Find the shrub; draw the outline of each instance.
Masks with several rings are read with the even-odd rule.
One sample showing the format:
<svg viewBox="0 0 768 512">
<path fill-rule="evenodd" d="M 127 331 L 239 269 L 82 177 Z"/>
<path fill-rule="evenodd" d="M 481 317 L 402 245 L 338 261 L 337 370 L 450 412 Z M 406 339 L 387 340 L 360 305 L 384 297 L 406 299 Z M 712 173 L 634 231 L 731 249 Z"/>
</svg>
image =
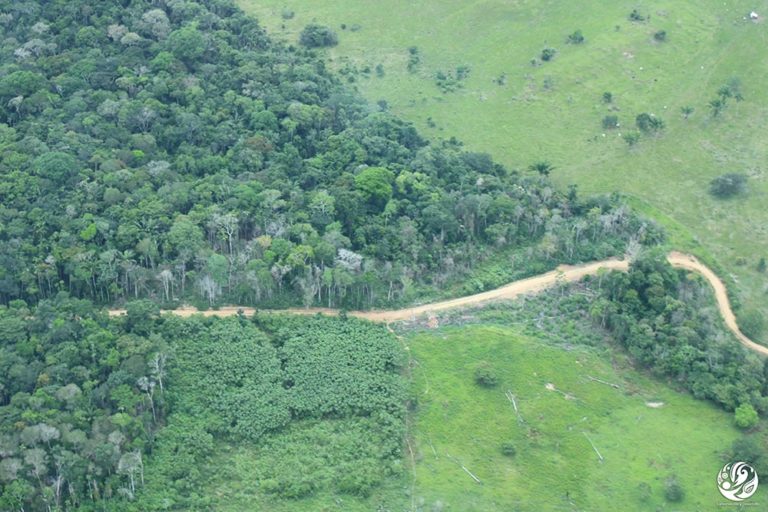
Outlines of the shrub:
<svg viewBox="0 0 768 512">
<path fill-rule="evenodd" d="M 734 412 L 734 422 L 739 428 L 748 429 L 755 427 L 759 421 L 758 414 L 752 405 L 748 403 L 745 403 L 738 406 Z"/>
<path fill-rule="evenodd" d="M 420 63 L 420 53 L 418 47 L 412 46 L 408 48 L 409 54 L 407 68 L 408 72 L 414 72 Z"/>
<path fill-rule="evenodd" d="M 662 42 L 666 41 L 667 34 L 665 30 L 660 30 L 655 33 L 653 37 L 658 42 Z"/>
<path fill-rule="evenodd" d="M 665 497 L 668 501 L 673 502 L 679 502 L 683 500 L 684 496 L 684 491 L 677 479 L 676 476 L 673 475 L 666 479 L 665 486 Z"/>
<path fill-rule="evenodd" d="M 499 384 L 499 379 L 495 370 L 490 363 L 483 361 L 476 368 L 474 374 L 475 383 L 483 387 L 493 387 Z"/>
<path fill-rule="evenodd" d="M 632 147 L 638 143 L 640 139 L 640 134 L 637 132 L 626 132 L 622 137 L 629 147 Z"/>
<path fill-rule="evenodd" d="M 602 121 L 602 125 L 604 129 L 614 129 L 619 126 L 618 117 L 615 115 L 606 115 Z"/>
<path fill-rule="evenodd" d="M 665 125 L 663 121 L 659 118 L 651 114 L 645 113 L 640 113 L 636 118 L 636 124 L 639 129 L 643 132 L 648 133 L 652 133 L 657 132 L 663 129 Z"/>
<path fill-rule="evenodd" d="M 557 50 L 553 48 L 547 48 L 542 49 L 540 56 L 541 60 L 547 62 L 551 60 L 556 56 Z"/>
<path fill-rule="evenodd" d="M 613 102 L 613 96 L 611 92 L 604 92 L 602 96 L 602 101 L 607 104 L 609 104 Z"/>
<path fill-rule="evenodd" d="M 721 198 L 727 198 L 745 192 L 747 179 L 746 175 L 739 173 L 727 173 L 717 177 L 710 182 L 710 193 L 715 196 Z"/>
<path fill-rule="evenodd" d="M 515 445 L 511 442 L 507 441 L 502 443 L 500 448 L 501 452 L 504 456 L 510 457 L 514 457 L 516 454 L 516 449 Z"/>
<path fill-rule="evenodd" d="M 628 17 L 630 21 L 637 22 L 642 22 L 646 20 L 648 18 L 645 16 L 641 15 L 637 9 L 633 9 L 633 10 Z"/>
<path fill-rule="evenodd" d="M 328 27 L 316 24 L 309 24 L 301 31 L 299 42 L 304 46 L 311 48 L 331 47 L 338 44 L 338 39 L 335 33 Z"/>
<path fill-rule="evenodd" d="M 572 44 L 581 44 L 583 43 L 585 39 L 583 35 L 581 30 L 577 30 L 570 34 L 567 38 L 567 43 Z"/>
</svg>

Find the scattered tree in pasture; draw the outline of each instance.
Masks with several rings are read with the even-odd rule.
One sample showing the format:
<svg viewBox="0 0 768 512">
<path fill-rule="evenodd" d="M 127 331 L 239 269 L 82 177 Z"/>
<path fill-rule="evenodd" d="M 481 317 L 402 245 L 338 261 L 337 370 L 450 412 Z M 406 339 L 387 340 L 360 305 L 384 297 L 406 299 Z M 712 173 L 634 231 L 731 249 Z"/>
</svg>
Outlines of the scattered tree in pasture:
<svg viewBox="0 0 768 512">
<path fill-rule="evenodd" d="M 742 194 L 746 191 L 747 181 L 747 176 L 742 173 L 727 173 L 713 179 L 710 183 L 709 191 L 713 196 L 720 198 L 727 198 Z"/>
<path fill-rule="evenodd" d="M 671 474 L 665 481 L 665 486 L 664 495 L 666 500 L 674 503 L 681 502 L 684 498 L 685 493 L 676 476 Z"/>
<path fill-rule="evenodd" d="M 627 132 L 621 135 L 623 139 L 629 147 L 634 147 L 640 140 L 640 133 L 636 131 L 630 131 L 632 132 Z"/>
<path fill-rule="evenodd" d="M 637 9 L 633 9 L 631 13 L 629 14 L 628 19 L 633 22 L 643 22 L 647 20 L 648 18 L 647 16 L 640 14 L 640 13 Z"/>
<path fill-rule="evenodd" d="M 722 112 L 726 106 L 726 100 L 720 97 L 711 100 L 708 104 L 709 109 L 710 108 L 712 116 L 716 118 L 719 117 Z"/>
<path fill-rule="evenodd" d="M 500 380 L 494 367 L 488 361 L 481 361 L 476 367 L 474 371 L 474 381 L 480 386 L 489 388 L 497 386 Z"/>
<path fill-rule="evenodd" d="M 553 48 L 549 47 L 546 48 L 545 48 L 541 51 L 540 56 L 541 60 L 545 62 L 551 61 L 555 56 L 557 52 L 557 50 Z"/>
<path fill-rule="evenodd" d="M 577 30 L 572 33 L 568 35 L 567 40 L 566 40 L 568 44 L 582 44 L 585 40 L 581 30 Z"/>
<path fill-rule="evenodd" d="M 618 116 L 614 115 L 606 115 L 602 121 L 602 125 L 604 129 L 614 129 L 619 127 Z"/>
<path fill-rule="evenodd" d="M 636 117 L 636 125 L 641 132 L 648 134 L 657 133 L 663 129 L 665 125 L 662 119 L 652 114 L 642 113 Z"/>
<path fill-rule="evenodd" d="M 550 174 L 555 168 L 550 162 L 542 160 L 535 162 L 528 167 L 529 172 L 530 171 L 536 172 L 543 176 L 549 176 Z"/>
<path fill-rule="evenodd" d="M 420 51 L 418 47 L 414 46 L 408 47 L 408 57 L 407 70 L 412 73 L 416 71 L 421 61 Z"/>
<path fill-rule="evenodd" d="M 514 443 L 510 441 L 506 441 L 501 444 L 500 450 L 502 454 L 507 457 L 513 457 L 516 455 L 517 451 L 516 447 Z"/>
</svg>

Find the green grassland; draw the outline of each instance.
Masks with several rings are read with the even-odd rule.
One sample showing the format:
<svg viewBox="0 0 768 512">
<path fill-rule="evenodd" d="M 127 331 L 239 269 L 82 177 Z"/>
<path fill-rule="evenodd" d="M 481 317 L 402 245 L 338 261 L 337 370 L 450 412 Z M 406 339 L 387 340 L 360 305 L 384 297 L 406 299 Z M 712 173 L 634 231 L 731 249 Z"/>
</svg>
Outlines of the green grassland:
<svg viewBox="0 0 768 512">
<path fill-rule="evenodd" d="M 522 168 L 543 159 L 555 165 L 554 177 L 561 187 L 576 182 L 584 193 L 620 191 L 671 230 L 672 244 L 717 261 L 738 289 L 741 302 L 768 312 L 766 275 L 755 270 L 758 259 L 768 253 L 768 182 L 764 165 L 768 151 L 768 61 L 762 56 L 768 40 L 768 24 L 743 19 L 751 9 L 768 16 L 768 3 L 704 1 L 616 2 L 486 1 L 428 0 L 423 2 L 354 0 L 240 0 L 241 7 L 259 18 L 273 36 L 295 43 L 299 30 L 312 21 L 332 26 L 339 35 L 339 46 L 328 50 L 327 56 L 338 70 L 358 69 L 353 83 L 372 103 L 384 99 L 394 113 L 414 122 L 423 133 L 434 138 L 458 137 L 470 150 L 487 152 L 510 168 Z M 726 172 L 744 172 L 750 176 L 748 194 L 728 201 L 714 199 L 706 192 L 709 180 Z M 636 114 L 649 111 L 665 120 L 666 127 L 660 136 L 645 136 L 631 149 L 618 134 L 633 128 Z M 707 105 L 722 85 L 735 78 L 740 81 L 744 102 L 731 101 L 722 115 L 714 120 Z M 453 71 L 459 66 L 469 66 L 469 75 L 455 92 L 444 93 L 436 86 L 435 73 Z M 531 62 L 546 46 L 558 49 L 554 60 L 532 67 Z M 619 116 L 620 128 L 604 131 L 600 121 L 609 114 Z M 579 28 L 587 39 L 580 45 L 565 44 L 566 36 Z M 420 63 L 408 72 L 409 46 L 419 48 Z M 650 19 L 642 23 L 630 22 L 627 15 L 635 8 Z M 666 42 L 655 42 L 653 34 L 661 29 L 667 32 Z M 679 112 L 685 105 L 696 109 L 687 121 Z M 602 93 L 612 92 L 613 104 L 604 104 Z M 384 74 L 379 77 L 374 68 L 381 63 Z M 503 74 L 507 81 L 501 86 L 496 80 Z M 294 12 L 289 20 L 282 14 Z"/>
<path fill-rule="evenodd" d="M 494 511 L 533 510 L 715 510 L 722 501 L 715 484 L 715 475 L 723 463 L 721 455 L 739 435 L 726 412 L 674 390 L 629 368 L 624 361 L 610 361 L 595 348 L 544 345 L 509 328 L 494 326 L 474 326 L 423 332 L 408 340 L 415 362 L 413 392 L 420 402 L 412 432 L 416 460 L 414 502 L 418 510 Z M 473 370 L 480 361 L 490 361 L 501 380 L 497 387 L 486 389 L 474 384 Z M 674 473 L 685 490 L 684 501 L 673 505 L 664 499 L 664 481 Z M 524 424 L 519 424 L 505 390 L 514 393 Z M 501 443 L 512 442 L 518 451 L 514 458 L 501 455 Z M 460 462 L 483 482 L 477 485 L 449 455 Z M 751 504 L 766 506 L 768 494 L 758 492 Z M 591 439 L 605 460 L 601 464 L 584 433 Z M 620 385 L 620 389 L 590 380 L 589 376 Z M 650 496 L 643 502 L 641 484 L 650 486 Z M 645 402 L 664 402 L 661 408 L 650 408 Z M 552 383 L 557 391 L 546 389 Z"/>
</svg>

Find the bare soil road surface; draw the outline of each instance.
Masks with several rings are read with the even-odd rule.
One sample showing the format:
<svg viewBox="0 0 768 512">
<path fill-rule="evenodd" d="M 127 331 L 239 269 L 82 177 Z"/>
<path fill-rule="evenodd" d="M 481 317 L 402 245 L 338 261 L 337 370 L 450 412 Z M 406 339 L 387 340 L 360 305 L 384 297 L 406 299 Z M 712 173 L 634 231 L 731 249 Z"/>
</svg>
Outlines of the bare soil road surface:
<svg viewBox="0 0 768 512">
<path fill-rule="evenodd" d="M 600 269 L 626 271 L 630 268 L 627 260 L 608 259 L 574 266 L 562 265 L 555 270 L 536 276 L 516 281 L 496 289 L 472 295 L 425 305 L 415 306 L 397 310 L 351 311 L 348 315 L 376 322 L 390 322 L 415 319 L 420 316 L 445 310 L 471 306 L 491 301 L 513 299 L 521 295 L 538 292 L 561 282 L 577 281 L 585 276 L 597 273 Z M 671 266 L 699 273 L 708 281 L 714 290 L 718 308 L 727 326 L 744 346 L 762 355 L 768 356 L 768 347 L 757 344 L 741 332 L 738 326 L 728 298 L 725 286 L 715 273 L 693 256 L 677 252 L 672 252 L 666 256 Z M 256 308 L 229 306 L 214 310 L 199 311 L 191 306 L 162 312 L 185 317 L 197 314 L 222 317 L 236 315 L 240 310 L 247 316 L 254 315 Z M 339 314 L 339 310 L 326 308 L 293 308 L 282 310 L 261 310 L 279 313 L 310 315 L 321 313 L 334 316 Z M 110 316 L 118 316 L 126 313 L 125 309 L 114 309 L 109 311 Z"/>
</svg>

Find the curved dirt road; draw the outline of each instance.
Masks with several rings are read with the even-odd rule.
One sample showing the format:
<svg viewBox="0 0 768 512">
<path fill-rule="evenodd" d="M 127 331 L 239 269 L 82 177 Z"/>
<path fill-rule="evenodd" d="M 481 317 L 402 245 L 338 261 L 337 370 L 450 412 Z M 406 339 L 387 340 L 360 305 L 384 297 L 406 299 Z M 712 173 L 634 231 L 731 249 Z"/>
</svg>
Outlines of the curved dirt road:
<svg viewBox="0 0 768 512">
<path fill-rule="evenodd" d="M 389 322 L 407 320 L 426 314 L 496 300 L 513 299 L 524 294 L 539 292 L 560 282 L 578 281 L 586 275 L 595 274 L 601 269 L 627 271 L 630 263 L 626 260 L 608 259 L 575 266 L 561 265 L 555 270 L 536 276 L 516 281 L 496 289 L 472 295 L 425 305 L 410 307 L 398 310 L 351 311 L 348 315 L 376 322 Z M 768 356 L 768 348 L 752 341 L 740 331 L 730 304 L 724 284 L 713 271 L 703 264 L 693 256 L 677 252 L 672 252 L 666 256 L 671 266 L 699 273 L 708 281 L 714 290 L 719 310 L 727 326 L 744 346 L 762 355 Z M 255 314 L 255 308 L 233 306 L 212 310 L 200 311 L 195 308 L 182 308 L 163 312 L 185 317 L 197 314 L 222 317 L 236 315 L 240 310 L 247 316 Z M 261 310 L 282 313 L 309 315 L 320 313 L 337 316 L 340 310 L 325 308 L 293 308 L 282 310 Z M 124 309 L 109 310 L 110 316 L 117 316 L 127 313 Z"/>
<path fill-rule="evenodd" d="M 738 339 L 744 346 L 764 356 L 768 356 L 768 348 L 762 345 L 756 343 L 743 334 L 739 328 L 734 314 L 730 304 L 725 286 L 721 279 L 708 267 L 693 256 L 674 251 L 668 254 L 667 258 L 671 265 L 674 267 L 696 272 L 702 275 L 710 284 L 714 290 L 718 308 L 728 328 Z"/>
</svg>

